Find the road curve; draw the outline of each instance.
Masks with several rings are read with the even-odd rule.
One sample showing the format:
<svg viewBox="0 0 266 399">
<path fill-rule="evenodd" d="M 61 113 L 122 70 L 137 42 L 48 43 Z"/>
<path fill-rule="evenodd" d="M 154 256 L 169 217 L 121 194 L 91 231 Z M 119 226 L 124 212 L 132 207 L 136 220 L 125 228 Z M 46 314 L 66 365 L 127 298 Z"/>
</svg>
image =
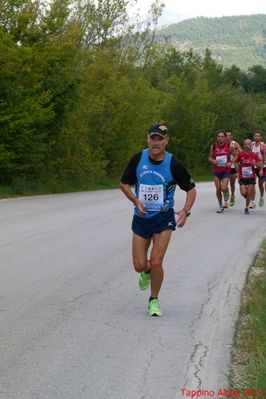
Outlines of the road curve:
<svg viewBox="0 0 266 399">
<path fill-rule="evenodd" d="M 164 314 L 162 318 L 147 317 L 147 292 L 138 291 L 137 276 L 131 265 L 131 223 L 132 206 L 119 190 L 112 190 L 0 200 L 0 350 L 1 354 L 0 373 L 0 399 L 178 399 L 186 396 L 189 390 L 197 389 L 217 391 L 228 386 L 227 378 L 235 323 L 237 318 L 241 293 L 249 267 L 266 232 L 266 206 L 252 211 L 250 215 L 243 215 L 244 204 L 238 193 L 236 207 L 217 215 L 213 183 L 202 183 L 197 185 L 198 196 L 192 213 L 185 227 L 174 232 L 165 261 L 165 278 L 159 301 Z M 184 193 L 178 189 L 176 197 L 176 209 L 183 206 Z"/>
</svg>

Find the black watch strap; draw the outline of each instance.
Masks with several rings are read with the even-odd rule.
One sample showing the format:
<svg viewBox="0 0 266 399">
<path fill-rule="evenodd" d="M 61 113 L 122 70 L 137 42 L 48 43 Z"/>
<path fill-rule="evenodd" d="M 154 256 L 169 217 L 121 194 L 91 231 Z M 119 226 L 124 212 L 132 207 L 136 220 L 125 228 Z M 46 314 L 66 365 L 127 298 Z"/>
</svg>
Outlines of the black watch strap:
<svg viewBox="0 0 266 399">
<path fill-rule="evenodd" d="M 184 208 L 183 207 L 183 211 L 185 211 L 187 217 L 189 217 L 191 213 L 188 209 Z"/>
</svg>

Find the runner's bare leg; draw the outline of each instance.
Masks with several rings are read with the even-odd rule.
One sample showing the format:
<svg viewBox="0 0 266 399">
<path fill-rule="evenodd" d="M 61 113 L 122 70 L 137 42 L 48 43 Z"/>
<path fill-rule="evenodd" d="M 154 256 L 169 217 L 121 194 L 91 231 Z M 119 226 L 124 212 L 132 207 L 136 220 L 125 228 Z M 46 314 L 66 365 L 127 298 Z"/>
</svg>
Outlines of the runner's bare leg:
<svg viewBox="0 0 266 399">
<path fill-rule="evenodd" d="M 165 230 L 160 233 L 153 234 L 153 247 L 152 247 L 150 263 L 151 267 L 151 297 L 157 298 L 161 287 L 164 275 L 163 264 L 163 259 L 165 254 L 172 234 L 172 230 Z"/>
</svg>

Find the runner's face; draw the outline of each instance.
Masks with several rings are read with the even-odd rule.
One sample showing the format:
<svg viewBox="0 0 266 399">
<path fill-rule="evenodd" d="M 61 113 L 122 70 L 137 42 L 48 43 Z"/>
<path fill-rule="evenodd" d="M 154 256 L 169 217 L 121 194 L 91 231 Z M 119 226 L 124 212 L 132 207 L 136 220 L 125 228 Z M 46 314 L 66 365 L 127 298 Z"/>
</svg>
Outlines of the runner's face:
<svg viewBox="0 0 266 399">
<path fill-rule="evenodd" d="M 261 135 L 259 133 L 255 133 L 254 136 L 254 141 L 257 143 L 261 141 Z"/>
<path fill-rule="evenodd" d="M 226 141 L 229 142 L 232 140 L 232 133 L 230 132 L 226 132 Z"/>
<path fill-rule="evenodd" d="M 167 135 L 163 137 L 159 135 L 155 134 L 157 135 L 148 136 L 148 146 L 151 155 L 158 156 L 164 153 L 165 149 L 166 146 L 169 140 L 169 136 Z"/>
<path fill-rule="evenodd" d="M 218 144 L 224 144 L 225 140 L 225 134 L 221 132 L 219 134 L 218 132 L 217 139 Z"/>
<path fill-rule="evenodd" d="M 251 149 L 252 144 L 251 140 L 245 140 L 244 142 L 244 146 L 245 150 L 249 152 Z"/>
</svg>

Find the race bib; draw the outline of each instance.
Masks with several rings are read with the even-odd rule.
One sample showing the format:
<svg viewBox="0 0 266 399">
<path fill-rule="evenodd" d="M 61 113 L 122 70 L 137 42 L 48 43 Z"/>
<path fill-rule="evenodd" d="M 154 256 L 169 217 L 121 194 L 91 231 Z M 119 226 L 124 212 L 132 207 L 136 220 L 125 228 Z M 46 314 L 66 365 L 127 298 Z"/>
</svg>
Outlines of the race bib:
<svg viewBox="0 0 266 399">
<path fill-rule="evenodd" d="M 221 155 L 223 156 L 218 156 L 215 158 L 219 161 L 218 162 L 217 166 L 224 167 L 226 166 L 227 162 L 227 156 L 225 155 Z"/>
<path fill-rule="evenodd" d="M 251 166 L 249 167 L 242 167 L 242 173 L 243 177 L 248 178 L 253 176 L 253 171 Z"/>
<path fill-rule="evenodd" d="M 162 209 L 164 201 L 163 185 L 150 185 L 140 184 L 139 191 L 139 199 L 144 202 L 146 211 L 159 211 Z"/>
</svg>

